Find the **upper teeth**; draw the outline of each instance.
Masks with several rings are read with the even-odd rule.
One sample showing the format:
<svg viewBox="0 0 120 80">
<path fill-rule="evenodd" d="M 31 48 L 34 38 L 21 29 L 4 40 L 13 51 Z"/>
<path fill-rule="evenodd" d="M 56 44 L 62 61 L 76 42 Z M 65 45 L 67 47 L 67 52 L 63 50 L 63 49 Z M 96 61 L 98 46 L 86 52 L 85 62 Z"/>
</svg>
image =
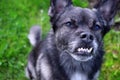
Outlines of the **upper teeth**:
<svg viewBox="0 0 120 80">
<path fill-rule="evenodd" d="M 78 48 L 77 51 L 80 52 L 81 52 L 81 51 L 90 53 L 91 52 L 93 48 L 87 49 L 89 48 Z"/>
</svg>

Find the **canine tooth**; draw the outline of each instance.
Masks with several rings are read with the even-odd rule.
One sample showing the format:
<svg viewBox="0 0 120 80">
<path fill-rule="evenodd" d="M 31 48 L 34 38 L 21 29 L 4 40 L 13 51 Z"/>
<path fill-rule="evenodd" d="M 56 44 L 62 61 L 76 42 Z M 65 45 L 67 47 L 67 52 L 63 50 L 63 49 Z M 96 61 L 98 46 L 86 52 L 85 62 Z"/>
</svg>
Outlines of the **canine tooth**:
<svg viewBox="0 0 120 80">
<path fill-rule="evenodd" d="M 78 48 L 77 51 L 80 52 L 81 50 L 81 48 Z"/>
<path fill-rule="evenodd" d="M 87 51 L 90 53 L 91 52 L 93 48 L 91 48 Z"/>
<path fill-rule="evenodd" d="M 93 48 L 90 48 L 90 52 L 91 52 Z"/>
</svg>

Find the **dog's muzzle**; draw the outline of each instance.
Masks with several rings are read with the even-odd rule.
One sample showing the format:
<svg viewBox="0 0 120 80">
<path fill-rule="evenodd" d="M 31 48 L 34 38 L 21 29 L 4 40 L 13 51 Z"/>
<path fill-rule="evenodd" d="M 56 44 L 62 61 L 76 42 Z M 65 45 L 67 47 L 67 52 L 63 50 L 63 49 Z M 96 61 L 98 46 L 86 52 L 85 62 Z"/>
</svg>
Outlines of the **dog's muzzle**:
<svg viewBox="0 0 120 80">
<path fill-rule="evenodd" d="M 81 33 L 80 35 L 80 39 L 79 40 L 75 40 L 69 43 L 69 49 L 65 51 L 68 53 L 76 60 L 79 61 L 87 61 L 93 58 L 97 50 L 98 46 L 97 42 L 93 35 L 87 32 L 85 33 Z"/>
<path fill-rule="evenodd" d="M 71 55 L 71 58 L 72 56 L 75 60 L 80 61 L 87 61 L 93 58 L 95 50 L 93 47 L 89 48 L 85 48 L 81 47 L 81 48 L 74 49 L 76 50 L 74 52 L 68 51 L 66 51 L 67 53 Z"/>
</svg>

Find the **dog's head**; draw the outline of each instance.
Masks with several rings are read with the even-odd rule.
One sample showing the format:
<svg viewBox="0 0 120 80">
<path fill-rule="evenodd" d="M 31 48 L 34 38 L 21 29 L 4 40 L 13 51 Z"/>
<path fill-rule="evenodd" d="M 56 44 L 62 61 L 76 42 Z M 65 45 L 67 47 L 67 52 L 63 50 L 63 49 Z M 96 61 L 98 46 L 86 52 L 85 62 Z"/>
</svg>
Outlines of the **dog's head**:
<svg viewBox="0 0 120 80">
<path fill-rule="evenodd" d="M 55 38 L 56 44 L 59 50 L 64 51 L 65 51 L 71 55 L 75 60 L 82 61 L 87 61 L 93 58 L 96 55 L 101 53 L 98 53 L 99 50 L 102 50 L 102 40 L 104 36 L 109 30 L 114 17 L 116 13 L 118 4 L 116 3 L 119 3 L 119 0 L 101 0 L 101 1 L 96 8 L 92 9 L 77 7 L 73 6 L 71 0 L 51 0 L 51 6 L 49 10 L 49 13 L 53 30 L 55 34 Z"/>
</svg>

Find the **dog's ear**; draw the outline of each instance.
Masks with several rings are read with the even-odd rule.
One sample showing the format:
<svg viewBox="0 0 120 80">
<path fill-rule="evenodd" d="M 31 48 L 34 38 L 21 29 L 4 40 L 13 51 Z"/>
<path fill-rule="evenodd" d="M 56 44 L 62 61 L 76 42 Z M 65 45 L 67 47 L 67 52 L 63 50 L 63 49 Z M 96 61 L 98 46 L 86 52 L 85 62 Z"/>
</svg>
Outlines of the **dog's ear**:
<svg viewBox="0 0 120 80">
<path fill-rule="evenodd" d="M 111 23 L 113 19 L 117 12 L 118 5 L 120 1 L 120 0 L 100 0 L 100 1 L 97 7 L 96 7 L 99 12 L 100 12 L 107 23 L 109 25 L 111 25 Z"/>
<path fill-rule="evenodd" d="M 71 5 L 72 4 L 72 0 L 51 0 L 50 5 L 49 12 L 48 13 L 50 17 L 52 17 L 56 14 L 60 12 L 65 8 Z"/>
</svg>

